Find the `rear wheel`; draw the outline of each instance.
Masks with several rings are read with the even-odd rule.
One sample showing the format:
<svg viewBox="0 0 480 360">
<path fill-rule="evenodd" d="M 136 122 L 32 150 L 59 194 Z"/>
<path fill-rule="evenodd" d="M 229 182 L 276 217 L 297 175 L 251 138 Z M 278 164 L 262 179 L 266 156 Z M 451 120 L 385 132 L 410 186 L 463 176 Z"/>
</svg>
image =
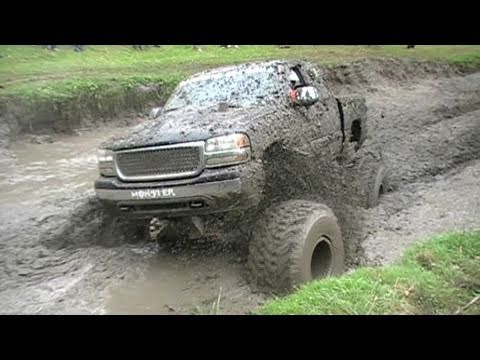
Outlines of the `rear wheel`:
<svg viewBox="0 0 480 360">
<path fill-rule="evenodd" d="M 376 207 L 379 203 L 382 195 L 388 191 L 388 170 L 383 159 L 381 152 L 371 148 L 372 147 L 363 147 L 356 154 L 354 174 L 356 186 L 358 190 L 358 195 L 362 206 L 366 208 L 371 208 Z"/>
<path fill-rule="evenodd" d="M 302 200 L 286 201 L 266 211 L 255 227 L 249 247 L 249 267 L 254 278 L 259 285 L 280 293 L 291 290 L 296 286 L 314 279 L 341 274 L 344 270 L 344 247 L 339 226 L 336 218 L 332 211 L 324 205 Z"/>
<path fill-rule="evenodd" d="M 379 204 L 381 196 L 386 192 L 387 188 L 387 171 L 385 166 L 382 164 L 376 169 L 374 169 L 371 177 L 368 184 L 367 183 L 368 188 L 367 208 L 371 208 L 375 207 Z"/>
</svg>

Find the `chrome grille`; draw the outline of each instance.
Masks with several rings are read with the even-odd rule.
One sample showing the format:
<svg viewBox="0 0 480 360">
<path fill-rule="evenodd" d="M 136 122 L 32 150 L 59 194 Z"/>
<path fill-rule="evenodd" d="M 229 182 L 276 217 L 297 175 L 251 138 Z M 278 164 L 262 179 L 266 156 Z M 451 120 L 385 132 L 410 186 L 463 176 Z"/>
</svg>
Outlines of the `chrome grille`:
<svg viewBox="0 0 480 360">
<path fill-rule="evenodd" d="M 141 181 L 169 179 L 194 176 L 200 173 L 204 166 L 203 148 L 204 148 L 203 142 L 191 143 L 167 146 L 146 148 L 116 152 L 115 155 L 115 161 L 117 173 L 122 180 L 129 181 Z"/>
</svg>

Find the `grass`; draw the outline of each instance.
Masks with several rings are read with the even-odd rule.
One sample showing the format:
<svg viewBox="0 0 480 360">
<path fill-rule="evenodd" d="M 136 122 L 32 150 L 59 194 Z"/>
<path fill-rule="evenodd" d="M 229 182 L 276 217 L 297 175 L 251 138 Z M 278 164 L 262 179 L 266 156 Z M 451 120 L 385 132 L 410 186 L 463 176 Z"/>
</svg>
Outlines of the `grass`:
<svg viewBox="0 0 480 360">
<path fill-rule="evenodd" d="M 292 294 L 283 298 L 274 298 L 266 302 L 256 313 L 265 315 L 286 314 L 325 314 L 330 315 L 351 314 L 360 315 L 378 314 L 382 315 L 391 314 L 480 314 L 480 300 L 465 308 L 469 303 L 480 295 L 480 231 L 469 233 L 451 233 L 439 236 L 409 249 L 398 263 L 392 266 L 380 268 L 360 268 L 342 277 L 325 279 L 306 284 Z"/>
<path fill-rule="evenodd" d="M 239 63 L 254 60 L 301 58 L 320 64 L 334 64 L 367 58 L 412 58 L 444 61 L 472 68 L 480 68 L 480 45 L 458 46 L 418 46 L 410 51 L 403 46 L 293 46 L 288 49 L 280 49 L 276 46 L 242 46 L 238 49 L 224 49 L 217 46 L 203 46 L 203 52 L 193 51 L 190 45 L 173 45 L 156 48 L 152 47 L 145 51 L 135 51 L 129 46 L 88 46 L 84 52 L 76 53 L 68 46 L 60 46 L 59 51 L 50 51 L 37 46 L 11 46 L 1 45 L 0 50 L 0 98 L 18 98 L 30 100 L 63 100 L 87 95 L 110 96 L 139 85 L 161 85 L 167 95 L 178 82 L 195 72 L 220 65 Z"/>
</svg>

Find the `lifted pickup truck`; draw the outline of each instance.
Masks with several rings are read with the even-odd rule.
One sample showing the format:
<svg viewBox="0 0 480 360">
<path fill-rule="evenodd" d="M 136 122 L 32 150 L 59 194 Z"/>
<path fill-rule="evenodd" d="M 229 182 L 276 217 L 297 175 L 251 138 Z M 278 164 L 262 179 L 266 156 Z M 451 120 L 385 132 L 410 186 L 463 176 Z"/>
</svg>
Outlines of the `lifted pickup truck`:
<svg viewBox="0 0 480 360">
<path fill-rule="evenodd" d="M 315 278 L 340 274 L 344 268 L 344 247 L 339 222 L 333 212 L 344 204 L 375 206 L 385 186 L 385 170 L 380 157 L 361 151 L 366 138 L 367 107 L 362 97 L 337 98 L 329 91 L 314 65 L 304 62 L 270 61 L 225 67 L 200 73 L 181 83 L 155 118 L 135 128 L 125 136 L 113 139 L 101 146 L 98 157 L 100 176 L 95 183 L 96 194 L 113 210 L 128 218 L 157 219 L 163 229 L 183 229 L 190 224 L 192 231 L 204 236 L 211 229 L 223 229 L 226 235 L 239 228 L 249 239 L 249 266 L 258 283 L 280 292 Z"/>
</svg>

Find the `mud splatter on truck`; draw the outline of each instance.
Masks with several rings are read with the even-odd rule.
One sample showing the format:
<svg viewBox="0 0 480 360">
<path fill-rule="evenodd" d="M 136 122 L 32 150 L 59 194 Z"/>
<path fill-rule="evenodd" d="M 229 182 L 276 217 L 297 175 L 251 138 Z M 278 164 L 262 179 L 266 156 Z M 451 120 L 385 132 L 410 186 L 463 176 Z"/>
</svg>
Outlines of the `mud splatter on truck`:
<svg viewBox="0 0 480 360">
<path fill-rule="evenodd" d="M 145 227 L 143 219 L 155 218 L 160 227 L 159 236 L 174 232 L 176 228 L 185 229 L 185 220 L 190 223 L 192 231 L 204 236 L 208 230 L 222 228 L 225 235 L 235 228 L 246 236 L 236 237 L 237 241 L 250 242 L 250 266 L 254 277 L 259 283 L 280 291 L 291 289 L 298 284 L 318 277 L 340 274 L 344 267 L 344 248 L 342 232 L 347 236 L 354 227 L 356 218 L 349 216 L 348 205 L 376 206 L 380 193 L 386 190 L 386 170 L 377 151 L 367 146 L 367 110 L 364 98 L 352 96 L 337 98 L 328 89 L 315 66 L 305 62 L 270 61 L 232 66 L 200 73 L 180 84 L 155 120 L 139 126 L 129 133 L 105 143 L 99 151 L 100 176 L 95 183 L 96 195 L 121 216 L 132 219 L 141 218 L 140 225 Z M 204 227 L 206 222 L 217 222 L 219 226 Z"/>
</svg>

